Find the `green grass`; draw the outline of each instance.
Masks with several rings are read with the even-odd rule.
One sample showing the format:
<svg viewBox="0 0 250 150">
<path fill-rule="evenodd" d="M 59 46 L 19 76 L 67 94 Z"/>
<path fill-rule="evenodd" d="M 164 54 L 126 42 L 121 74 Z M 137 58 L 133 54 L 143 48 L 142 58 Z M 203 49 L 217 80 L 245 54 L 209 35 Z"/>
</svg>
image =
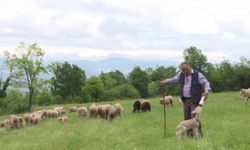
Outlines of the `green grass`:
<svg viewBox="0 0 250 150">
<path fill-rule="evenodd" d="M 178 140 L 175 136 L 175 128 L 178 123 L 183 120 L 183 113 L 182 106 L 177 102 L 179 98 L 175 97 L 174 107 L 167 106 L 166 110 L 167 120 L 167 137 L 165 141 L 163 138 L 163 106 L 159 104 L 158 98 L 154 98 L 150 99 L 151 103 L 152 111 L 148 113 L 133 114 L 132 111 L 133 100 L 111 102 L 113 103 L 120 102 L 124 108 L 124 116 L 121 118 L 117 118 L 112 122 L 108 122 L 102 119 L 92 120 L 88 118 L 84 120 L 79 120 L 76 114 L 71 114 L 67 113 L 69 120 L 69 124 L 59 124 L 56 119 L 52 119 L 46 120 L 35 126 L 25 127 L 23 129 L 12 131 L 8 129 L 0 129 L 0 150 L 109 150 L 113 149 L 118 150 L 196 150 L 247 150 L 250 146 L 250 106 L 245 108 L 245 101 L 243 97 L 240 97 L 238 92 L 231 92 L 227 93 L 221 93 L 211 94 L 209 98 L 205 103 L 201 116 L 203 125 L 203 131 L 204 137 L 200 139 L 196 140 L 187 137 L 183 140 Z M 90 104 L 70 104 L 64 106 L 67 111 L 70 106 L 89 106 Z M 48 107 L 36 107 L 35 109 L 53 108 L 54 106 Z M 10 117 L 9 116 L 0 116 L 0 120 Z"/>
</svg>

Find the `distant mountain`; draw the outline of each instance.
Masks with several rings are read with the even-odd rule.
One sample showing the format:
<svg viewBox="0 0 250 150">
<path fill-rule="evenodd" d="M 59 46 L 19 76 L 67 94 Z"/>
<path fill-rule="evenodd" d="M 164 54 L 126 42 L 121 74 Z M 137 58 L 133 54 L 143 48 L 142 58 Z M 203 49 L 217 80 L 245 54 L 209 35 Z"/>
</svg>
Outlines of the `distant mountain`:
<svg viewBox="0 0 250 150">
<path fill-rule="evenodd" d="M 82 68 L 86 72 L 86 76 L 89 77 L 92 75 L 98 75 L 102 72 L 100 71 L 106 72 L 113 71 L 117 69 L 124 73 L 126 75 L 130 72 L 132 71 L 135 66 L 139 66 L 143 69 L 150 67 L 155 68 L 158 66 L 166 66 L 164 67 L 172 66 L 176 66 L 180 63 L 166 60 L 147 60 L 137 59 L 139 60 L 119 57 L 112 57 L 106 59 L 95 61 L 85 60 L 67 61 L 71 64 L 75 64 Z M 7 68 L 2 69 L 2 66 L 1 68 L 1 74 L 0 74 L 3 79 L 7 78 L 7 77 L 9 73 Z M 51 75 L 42 74 L 41 77 L 47 79 L 51 77 Z M 4 58 L 0 58 L 0 62 L 2 65 L 3 59 Z M 47 65 L 52 62 L 46 62 L 45 65 Z M 64 62 L 64 60 L 60 60 L 59 62 Z"/>
</svg>

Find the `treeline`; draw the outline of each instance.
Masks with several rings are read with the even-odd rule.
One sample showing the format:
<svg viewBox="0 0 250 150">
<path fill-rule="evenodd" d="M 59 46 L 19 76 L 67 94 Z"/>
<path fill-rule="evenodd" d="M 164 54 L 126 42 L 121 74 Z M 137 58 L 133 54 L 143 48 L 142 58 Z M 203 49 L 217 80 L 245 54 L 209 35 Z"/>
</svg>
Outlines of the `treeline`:
<svg viewBox="0 0 250 150">
<path fill-rule="evenodd" d="M 138 66 L 135 66 L 133 70 L 127 75 L 118 70 L 107 72 L 102 72 L 97 76 L 92 76 L 86 79 L 84 68 L 81 68 L 76 65 L 65 62 L 54 62 L 47 66 L 43 66 L 43 58 L 45 54 L 43 50 L 36 44 L 27 46 L 22 42 L 13 54 L 5 50 L 5 65 L 10 69 L 10 75 L 5 81 L 1 80 L 0 85 L 0 106 L 1 112 L 22 112 L 26 110 L 31 110 L 33 104 L 40 105 L 62 104 L 69 103 L 80 103 L 106 101 L 110 101 L 118 99 L 134 99 L 158 96 L 162 94 L 160 83 L 164 79 L 172 77 L 180 71 L 178 66 L 172 66 L 168 64 L 165 66 L 156 66 L 156 68 L 150 68 L 142 69 Z M 207 57 L 200 50 L 192 46 L 183 51 L 183 58 L 187 61 L 196 69 L 202 72 L 207 78 L 210 81 L 213 92 L 231 91 L 236 91 L 242 88 L 248 88 L 250 84 L 250 62 L 247 58 L 242 56 L 238 62 L 230 62 L 229 60 L 225 60 L 217 64 L 214 64 L 207 61 Z M 180 85 L 173 86 L 171 85 L 166 88 L 167 94 L 178 95 L 180 91 Z M 42 73 L 50 73 L 53 77 L 48 80 L 40 79 L 38 75 Z M 24 83 L 28 85 L 28 92 L 24 94 L 20 91 L 21 83 Z M 10 84 L 18 85 L 15 88 L 8 88 Z"/>
</svg>

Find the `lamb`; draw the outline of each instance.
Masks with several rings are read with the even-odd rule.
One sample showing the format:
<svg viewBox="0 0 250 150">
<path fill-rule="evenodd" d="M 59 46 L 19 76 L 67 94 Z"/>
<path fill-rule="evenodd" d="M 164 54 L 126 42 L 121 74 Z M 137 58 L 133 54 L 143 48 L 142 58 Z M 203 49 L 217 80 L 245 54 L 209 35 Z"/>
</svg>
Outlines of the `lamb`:
<svg viewBox="0 0 250 150">
<path fill-rule="evenodd" d="M 79 107 L 70 107 L 69 110 L 71 112 L 77 112 L 78 108 Z"/>
<path fill-rule="evenodd" d="M 80 107 L 79 109 L 78 107 L 77 114 L 78 112 L 78 117 L 81 118 L 82 118 L 87 116 L 87 108 L 85 107 Z"/>
<path fill-rule="evenodd" d="M 247 98 L 246 105 L 247 106 L 248 101 L 250 97 L 250 88 L 246 89 L 241 89 L 240 91 L 240 95 L 242 95 Z"/>
<path fill-rule="evenodd" d="M 58 121 L 61 123 L 67 123 L 68 121 L 68 117 L 66 116 L 62 116 L 64 117 L 58 117 Z"/>
<path fill-rule="evenodd" d="M 102 118 L 107 119 L 107 114 L 108 116 L 107 111 L 108 107 L 112 105 L 109 104 L 105 104 L 107 105 L 102 105 L 101 110 L 101 114 Z"/>
<path fill-rule="evenodd" d="M 23 118 L 22 117 L 18 117 L 19 125 L 19 127 L 23 127 Z"/>
<path fill-rule="evenodd" d="M 97 106 L 98 110 L 98 115 L 101 117 L 99 118 L 104 118 L 103 115 L 102 109 L 103 105 L 99 105 Z"/>
<path fill-rule="evenodd" d="M 176 131 L 176 135 L 178 138 L 182 138 L 184 134 L 185 133 L 191 129 L 192 129 L 195 137 L 196 138 L 200 137 L 202 134 L 203 133 L 199 133 L 199 128 L 198 130 L 200 123 L 200 118 L 201 108 L 200 110 L 198 106 L 193 112 L 192 110 L 192 114 L 196 115 L 195 116 L 195 117 L 188 120 L 183 120 L 185 121 L 180 122 L 176 128 L 177 132 Z"/>
<path fill-rule="evenodd" d="M 41 115 L 35 115 L 32 119 L 32 123 L 34 124 L 38 124 L 41 120 L 42 121 Z"/>
<path fill-rule="evenodd" d="M 140 112 L 141 106 L 141 102 L 138 100 L 134 102 L 133 106 L 134 110 L 133 108 L 133 113 L 137 112 L 135 111 Z"/>
<path fill-rule="evenodd" d="M 143 112 L 150 111 L 151 111 L 151 109 L 150 102 L 147 100 L 143 100 L 141 105 L 141 109 Z"/>
<path fill-rule="evenodd" d="M 4 123 L 5 128 L 6 126 L 10 126 L 10 120 L 8 119 L 6 119 L 3 121 Z"/>
<path fill-rule="evenodd" d="M 118 103 L 114 105 L 114 107 L 116 111 L 116 115 L 118 116 L 122 116 L 123 108 L 121 104 Z"/>
<path fill-rule="evenodd" d="M 165 96 L 163 101 L 163 99 L 160 99 L 160 105 L 161 103 L 163 106 L 164 102 L 166 106 L 167 105 L 171 104 L 172 108 L 173 106 L 173 97 L 171 96 Z"/>
<path fill-rule="evenodd" d="M 94 104 L 93 104 L 89 107 L 90 117 L 91 119 L 96 118 L 98 114 L 98 107 Z"/>
</svg>

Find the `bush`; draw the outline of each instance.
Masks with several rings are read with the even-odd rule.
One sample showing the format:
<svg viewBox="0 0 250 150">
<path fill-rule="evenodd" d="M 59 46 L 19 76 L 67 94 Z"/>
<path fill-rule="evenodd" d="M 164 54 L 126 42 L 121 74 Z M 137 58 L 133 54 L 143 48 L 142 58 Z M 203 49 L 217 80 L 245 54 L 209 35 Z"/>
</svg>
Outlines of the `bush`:
<svg viewBox="0 0 250 150">
<path fill-rule="evenodd" d="M 27 100 L 26 97 L 22 95 L 21 91 L 17 89 L 11 89 L 8 93 L 6 98 L 2 99 L 1 108 L 2 112 L 7 113 L 21 113 L 25 111 L 27 107 L 28 98 Z"/>
<path fill-rule="evenodd" d="M 51 104 L 53 100 L 53 98 L 50 92 L 46 91 L 43 91 L 43 92 L 36 95 L 35 98 L 35 103 L 38 105 L 43 106 L 47 106 Z"/>
</svg>

